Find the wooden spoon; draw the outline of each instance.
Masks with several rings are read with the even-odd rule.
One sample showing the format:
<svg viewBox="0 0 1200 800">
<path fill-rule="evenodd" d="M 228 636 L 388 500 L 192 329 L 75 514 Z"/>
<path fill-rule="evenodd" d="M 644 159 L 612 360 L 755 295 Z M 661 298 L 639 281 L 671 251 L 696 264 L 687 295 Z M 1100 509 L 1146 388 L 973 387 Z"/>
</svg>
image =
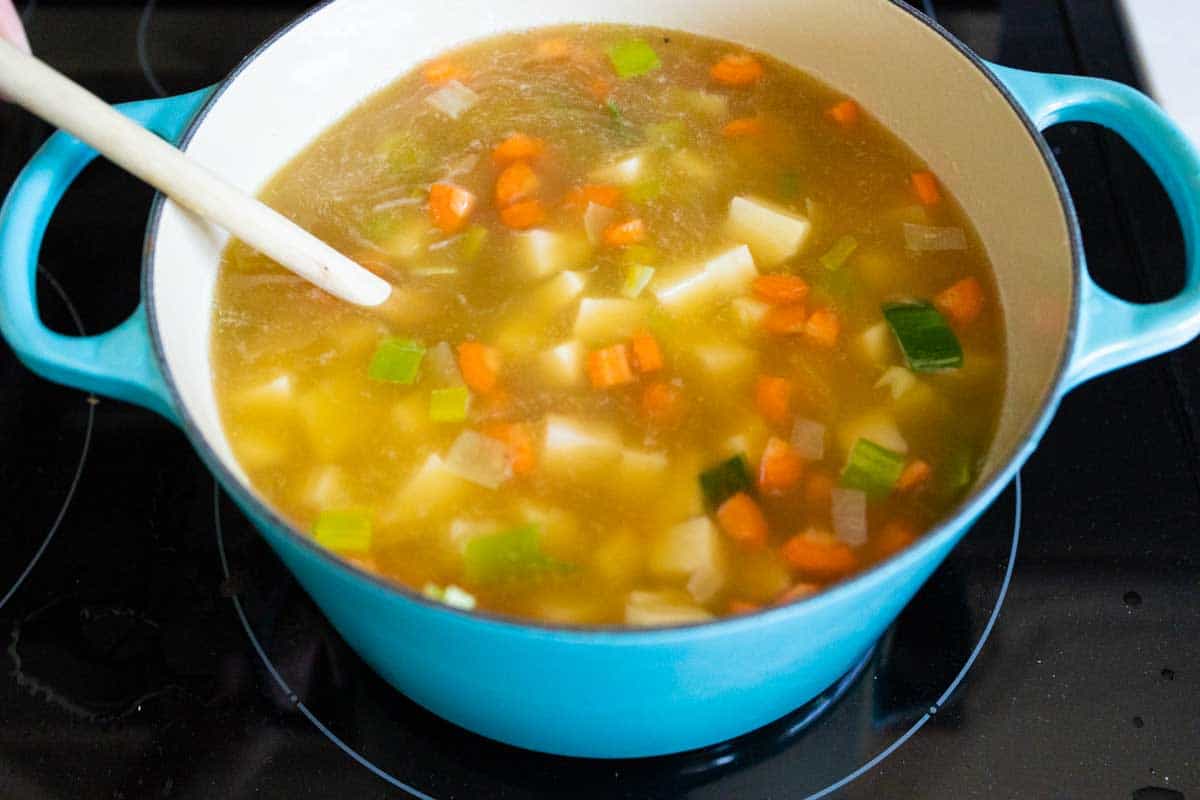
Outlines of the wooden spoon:
<svg viewBox="0 0 1200 800">
<path fill-rule="evenodd" d="M 119 166 L 153 186 L 181 206 L 218 225 L 263 254 L 322 289 L 352 304 L 370 307 L 383 303 L 390 296 L 392 285 L 345 256 L 271 208 L 232 186 L 173 146 L 119 113 L 111 106 L 33 56 L 26 54 L 5 40 L 0 40 L 0 93 L 50 123 L 75 135 Z"/>
</svg>

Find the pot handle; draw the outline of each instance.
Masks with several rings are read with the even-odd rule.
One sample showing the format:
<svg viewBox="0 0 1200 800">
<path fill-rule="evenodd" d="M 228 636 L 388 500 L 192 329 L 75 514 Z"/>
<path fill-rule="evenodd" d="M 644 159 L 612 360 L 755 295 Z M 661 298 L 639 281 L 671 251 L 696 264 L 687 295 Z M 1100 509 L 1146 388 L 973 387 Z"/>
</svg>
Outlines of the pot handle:
<svg viewBox="0 0 1200 800">
<path fill-rule="evenodd" d="M 154 355 L 143 300 L 129 318 L 105 333 L 82 337 L 51 332 L 41 321 L 36 300 L 36 273 L 43 236 L 52 214 L 70 184 L 98 154 L 92 148 L 61 130 L 52 135 L 19 174 L 0 210 L 0 330 L 20 359 L 35 373 L 62 384 L 141 405 L 177 422 L 178 418 Z M 207 89 L 179 96 L 128 103 L 117 107 L 124 115 L 172 142 L 178 139 L 211 90 Z"/>
<path fill-rule="evenodd" d="M 1143 157 L 1165 187 L 1178 216 L 1185 242 L 1186 276 L 1184 289 L 1176 296 L 1163 302 L 1140 304 L 1125 301 L 1100 288 L 1086 273 L 1082 276 L 1079 301 L 1080 319 L 1066 380 L 1072 387 L 1106 372 L 1182 346 L 1200 334 L 1200 155 L 1180 128 L 1147 96 L 1121 83 L 1101 79 L 1031 72 L 988 64 L 1041 131 L 1057 123 L 1076 121 L 1100 124 L 1122 136 Z"/>
</svg>

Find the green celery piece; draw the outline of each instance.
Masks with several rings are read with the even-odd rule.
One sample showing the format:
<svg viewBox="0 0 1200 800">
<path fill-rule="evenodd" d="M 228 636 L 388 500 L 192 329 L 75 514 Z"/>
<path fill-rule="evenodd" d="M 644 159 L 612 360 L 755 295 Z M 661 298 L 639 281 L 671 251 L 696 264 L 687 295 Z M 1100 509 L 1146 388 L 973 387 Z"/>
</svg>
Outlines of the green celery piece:
<svg viewBox="0 0 1200 800">
<path fill-rule="evenodd" d="M 739 454 L 700 473 L 699 480 L 708 508 L 714 511 L 730 497 L 740 492 L 752 493 L 753 484 L 745 455 Z"/>
<path fill-rule="evenodd" d="M 945 484 L 949 493 L 956 495 L 969 486 L 973 478 L 972 459 L 970 451 L 964 447 L 955 451 L 947 463 L 945 470 Z"/>
<path fill-rule="evenodd" d="M 619 124 L 625 124 L 624 114 L 620 108 L 614 101 L 609 100 L 605 105 L 605 107 L 613 121 Z"/>
<path fill-rule="evenodd" d="M 621 291 L 622 296 L 631 299 L 636 299 L 642 292 L 653 278 L 656 270 L 652 267 L 643 265 L 636 265 L 627 268 Z"/>
<path fill-rule="evenodd" d="M 485 584 L 530 577 L 560 567 L 559 563 L 544 554 L 541 548 L 539 531 L 537 525 L 527 524 L 506 531 L 478 536 L 469 540 L 464 551 L 464 566 L 466 579 L 473 584 Z"/>
<path fill-rule="evenodd" d="M 779 179 L 779 192 L 782 198 L 788 200 L 796 198 L 799 194 L 800 187 L 799 175 L 793 171 L 787 171 L 780 174 Z"/>
<path fill-rule="evenodd" d="M 650 246 L 642 244 L 636 244 L 625 248 L 622 258 L 623 264 L 628 267 L 652 265 L 658 262 L 660 254 L 656 249 Z"/>
<path fill-rule="evenodd" d="M 660 196 L 663 190 L 663 186 L 662 181 L 656 178 L 646 178 L 630 186 L 625 192 L 625 196 L 630 202 L 637 203 L 643 203 L 654 199 Z"/>
<path fill-rule="evenodd" d="M 368 368 L 368 375 L 371 379 L 408 385 L 415 382 L 426 349 L 413 340 L 398 338 L 386 338 L 378 346 Z"/>
<path fill-rule="evenodd" d="M 607 52 L 611 63 L 619 78 L 626 79 L 641 76 L 658 69 L 662 64 L 654 50 L 644 39 L 630 39 L 610 45 Z"/>
<path fill-rule="evenodd" d="M 652 145 L 659 147 L 677 147 L 682 144 L 686 136 L 686 127 L 683 121 L 678 119 L 674 119 L 663 122 L 647 124 L 644 129 L 648 142 Z"/>
<path fill-rule="evenodd" d="M 372 530 L 371 514 L 359 509 L 331 509 L 320 512 L 313 529 L 314 537 L 318 543 L 330 550 L 337 552 L 358 553 L 366 552 L 370 549 Z"/>
<path fill-rule="evenodd" d="M 845 235 L 837 240 L 827 253 L 820 257 L 820 263 L 830 270 L 836 270 L 843 266 L 858 246 L 858 242 L 853 236 Z"/>
<path fill-rule="evenodd" d="M 885 497 L 892 491 L 904 468 L 904 456 L 860 437 L 854 445 L 842 474 L 840 482 L 843 487 L 862 490 L 874 498 Z"/>
<path fill-rule="evenodd" d="M 905 303 L 887 303 L 882 306 L 883 314 L 892 330 L 911 369 L 916 372 L 930 372 L 960 368 L 963 361 L 963 352 L 957 337 L 941 313 L 929 302 L 909 302 Z"/>
<path fill-rule="evenodd" d="M 481 254 L 489 236 L 488 230 L 481 225 L 473 224 L 463 234 L 458 245 L 460 259 L 465 263 L 474 263 Z"/>
<path fill-rule="evenodd" d="M 461 422 L 467 419 L 470 403 L 470 391 L 464 386 L 436 389 L 431 392 L 429 408 L 429 417 L 431 421 L 440 422 Z"/>
<path fill-rule="evenodd" d="M 360 227 L 364 236 L 375 244 L 381 244 L 397 232 L 401 218 L 395 214 L 384 211 L 371 214 L 363 220 Z"/>
</svg>

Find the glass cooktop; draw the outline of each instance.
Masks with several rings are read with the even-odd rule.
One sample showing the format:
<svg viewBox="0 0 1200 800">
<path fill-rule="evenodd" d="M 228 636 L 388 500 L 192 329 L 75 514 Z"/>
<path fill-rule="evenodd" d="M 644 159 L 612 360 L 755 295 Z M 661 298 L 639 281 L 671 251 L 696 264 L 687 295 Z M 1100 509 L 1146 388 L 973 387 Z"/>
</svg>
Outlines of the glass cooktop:
<svg viewBox="0 0 1200 800">
<path fill-rule="evenodd" d="M 1183 351 L 1093 382 L 1070 395 L 1030 464 L 943 565 L 866 660 L 817 701 L 758 732 L 702 751 L 651 760 L 591 761 L 537 755 L 489 742 L 435 718 L 384 684 L 347 648 L 205 471 L 178 430 L 146 411 L 45 383 L 0 350 L 0 798 L 116 797 L 725 798 L 1122 798 L 1178 800 L 1200 796 L 1200 347 Z M 214 83 L 269 34 L 305 8 L 305 3 L 34 2 L 22 4 L 33 44 L 42 57 L 112 102 L 187 91 Z M 1048 133 L 1081 215 L 1091 268 L 1102 285 L 1134 300 L 1163 299 L 1182 284 L 1182 241 L 1164 195 L 1141 161 L 1122 143 L 1094 127 L 1069 125 Z M 67 333 L 106 330 L 134 308 L 149 190 L 99 162 L 76 183 L 49 227 L 37 285 L 47 323 Z M 1137 81 L 1116 12 L 1107 0 L 934 0 L 925 7 L 982 55 L 1013 66 Z M 3 106 L 0 110 L 0 186 L 6 186 L 48 131 L 25 113 Z"/>
</svg>

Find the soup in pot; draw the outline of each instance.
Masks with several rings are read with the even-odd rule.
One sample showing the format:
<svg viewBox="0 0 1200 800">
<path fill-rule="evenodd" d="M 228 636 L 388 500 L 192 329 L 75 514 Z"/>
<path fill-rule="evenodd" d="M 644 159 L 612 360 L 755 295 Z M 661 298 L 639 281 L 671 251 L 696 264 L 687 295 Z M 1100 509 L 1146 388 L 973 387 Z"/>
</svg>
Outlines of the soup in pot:
<svg viewBox="0 0 1200 800">
<path fill-rule="evenodd" d="M 562 624 L 666 625 L 707 620 L 801 599 L 897 553 L 950 511 L 973 483 L 996 426 L 1005 378 L 1003 320 L 987 255 L 960 206 L 917 156 L 852 99 L 766 54 L 676 31 L 600 25 L 533 30 L 473 43 L 420 66 L 360 105 L 287 165 L 262 192 L 263 200 L 395 285 L 390 301 L 376 310 L 346 306 L 236 241 L 223 253 L 212 338 L 215 390 L 230 447 L 256 491 L 294 525 L 358 566 L 450 605 Z"/>
</svg>

